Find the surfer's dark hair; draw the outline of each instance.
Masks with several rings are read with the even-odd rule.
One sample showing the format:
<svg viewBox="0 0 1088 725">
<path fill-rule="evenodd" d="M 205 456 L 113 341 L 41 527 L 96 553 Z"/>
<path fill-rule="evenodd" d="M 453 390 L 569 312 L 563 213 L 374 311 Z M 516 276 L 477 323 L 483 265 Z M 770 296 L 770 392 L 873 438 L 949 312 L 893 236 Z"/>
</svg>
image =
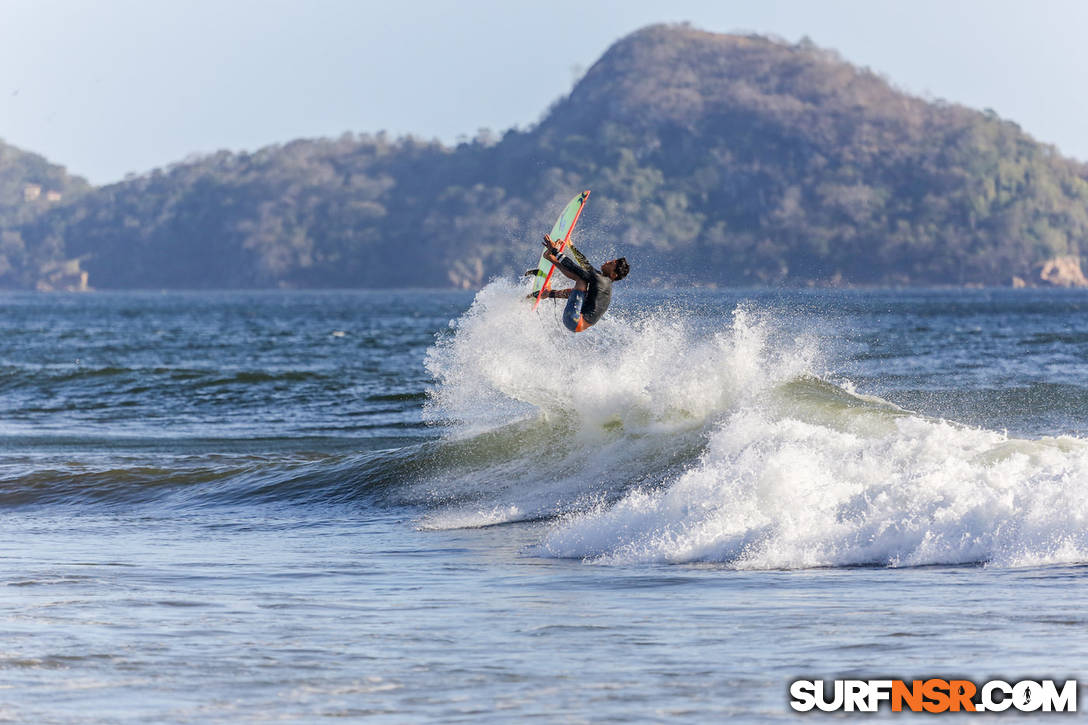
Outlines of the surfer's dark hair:
<svg viewBox="0 0 1088 725">
<path fill-rule="evenodd" d="M 625 257 L 622 257 L 615 260 L 614 271 L 617 281 L 626 277 L 629 272 L 629 265 Z"/>
</svg>

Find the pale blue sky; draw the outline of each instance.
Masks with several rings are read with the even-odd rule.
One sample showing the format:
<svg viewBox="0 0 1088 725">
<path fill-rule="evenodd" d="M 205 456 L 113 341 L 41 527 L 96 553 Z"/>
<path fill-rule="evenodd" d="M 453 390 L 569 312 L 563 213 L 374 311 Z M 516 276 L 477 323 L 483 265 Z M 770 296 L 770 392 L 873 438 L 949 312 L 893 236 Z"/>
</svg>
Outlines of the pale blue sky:
<svg viewBox="0 0 1088 725">
<path fill-rule="evenodd" d="M 383 130 L 451 141 L 485 126 L 498 131 L 535 122 L 551 102 L 570 89 L 576 68 L 589 67 L 617 38 L 649 23 L 685 21 L 714 32 L 749 31 L 778 35 L 794 42 L 804 35 L 859 65 L 868 66 L 910 92 L 994 110 L 1069 155 L 1088 161 L 1088 1 L 912 0 L 908 2 L 789 0 L 733 1 L 643 0 L 463 0 L 456 2 L 413 0 L 0 0 L 0 139 L 41 154 L 98 184 L 185 158 L 190 153 L 248 149 L 297 138 Z"/>
</svg>

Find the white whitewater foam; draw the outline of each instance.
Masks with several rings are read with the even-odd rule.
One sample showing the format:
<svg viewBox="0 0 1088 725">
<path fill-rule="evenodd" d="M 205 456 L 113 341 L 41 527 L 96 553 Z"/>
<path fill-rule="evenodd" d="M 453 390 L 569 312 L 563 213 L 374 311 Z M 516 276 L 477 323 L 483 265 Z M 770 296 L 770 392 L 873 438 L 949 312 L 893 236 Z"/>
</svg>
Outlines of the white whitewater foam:
<svg viewBox="0 0 1088 725">
<path fill-rule="evenodd" d="M 631 492 L 616 504 L 571 515 L 549 531 L 540 549 L 548 555 L 615 563 L 652 562 L 719 562 L 740 568 L 762 569 L 875 564 L 892 566 L 986 562 L 1000 567 L 1088 561 L 1088 443 L 1073 439 L 1035 441 L 1009 440 L 1000 434 L 907 415 L 898 416 L 887 425 L 874 425 L 863 414 L 849 430 L 792 418 L 769 418 L 760 411 L 746 410 L 731 415 L 713 435 L 700 463 L 663 490 Z"/>
</svg>

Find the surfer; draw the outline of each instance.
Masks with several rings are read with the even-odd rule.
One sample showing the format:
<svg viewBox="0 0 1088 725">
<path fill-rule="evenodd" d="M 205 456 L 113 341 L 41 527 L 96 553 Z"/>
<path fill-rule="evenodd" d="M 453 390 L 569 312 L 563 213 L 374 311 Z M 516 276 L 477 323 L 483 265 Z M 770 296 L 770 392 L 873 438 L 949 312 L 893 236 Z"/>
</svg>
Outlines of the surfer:
<svg viewBox="0 0 1088 725">
<path fill-rule="evenodd" d="M 612 282 L 624 279 L 629 271 L 629 265 L 624 257 L 604 262 L 598 271 L 579 253 L 570 246 L 578 261 L 559 251 L 550 236 L 545 234 L 543 243 L 546 249 L 544 255 L 562 274 L 575 282 L 575 287 L 562 290 L 543 290 L 542 299 L 555 298 L 568 300 L 563 315 L 563 323 L 571 332 L 581 332 L 597 322 L 604 314 L 610 302 Z"/>
</svg>

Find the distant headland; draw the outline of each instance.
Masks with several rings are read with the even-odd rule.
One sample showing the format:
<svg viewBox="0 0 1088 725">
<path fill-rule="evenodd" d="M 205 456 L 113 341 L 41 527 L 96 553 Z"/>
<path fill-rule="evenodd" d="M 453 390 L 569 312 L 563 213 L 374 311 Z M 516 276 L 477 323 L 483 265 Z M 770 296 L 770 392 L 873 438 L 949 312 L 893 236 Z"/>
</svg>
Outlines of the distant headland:
<svg viewBox="0 0 1088 725">
<path fill-rule="evenodd" d="M 1062 156 L 994 113 L 916 97 L 807 40 L 792 44 L 768 37 L 714 34 L 682 25 L 644 28 L 616 42 L 532 128 L 487 132 L 454 147 L 410 137 L 347 133 L 336 139 L 297 140 L 247 153 L 218 152 L 96 188 L 40 156 L 0 143 L 0 289 L 370 288 L 400 286 L 476 288 L 492 277 L 521 271 L 565 200 L 584 187 L 594 191 L 579 227 L 581 245 L 595 260 L 623 252 L 644 284 L 837 286 L 918 285 L 1088 286 L 1080 266 L 1088 246 L 1088 166 Z"/>
</svg>

